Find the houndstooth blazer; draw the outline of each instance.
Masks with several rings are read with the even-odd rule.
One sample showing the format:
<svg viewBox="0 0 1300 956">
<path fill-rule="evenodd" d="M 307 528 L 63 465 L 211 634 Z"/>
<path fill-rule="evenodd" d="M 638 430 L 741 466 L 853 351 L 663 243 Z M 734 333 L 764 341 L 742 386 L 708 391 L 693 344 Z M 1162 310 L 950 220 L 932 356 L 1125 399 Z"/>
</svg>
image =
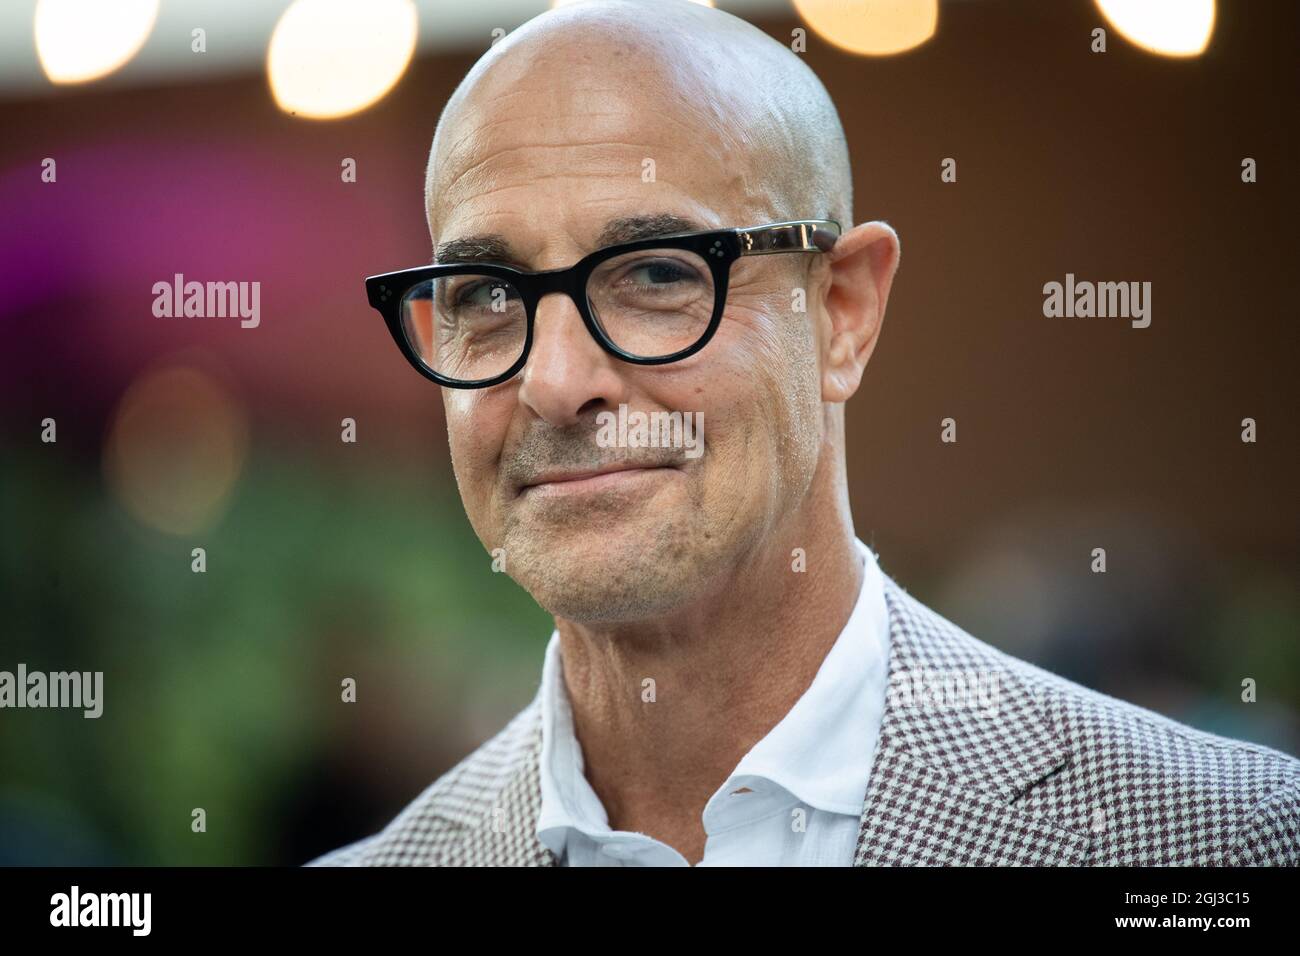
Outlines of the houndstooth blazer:
<svg viewBox="0 0 1300 956">
<path fill-rule="evenodd" d="M 1091 690 L 992 648 L 925 607 L 885 577 L 891 633 L 889 693 L 863 807 L 854 865 L 1300 865 L 1300 761 L 1276 750 L 1201 732 L 1144 709 Z M 538 765 L 541 741 L 540 694 L 500 732 L 431 785 L 380 832 L 310 861 L 307 866 L 552 866 L 558 860 L 534 835 L 541 802 Z"/>
</svg>

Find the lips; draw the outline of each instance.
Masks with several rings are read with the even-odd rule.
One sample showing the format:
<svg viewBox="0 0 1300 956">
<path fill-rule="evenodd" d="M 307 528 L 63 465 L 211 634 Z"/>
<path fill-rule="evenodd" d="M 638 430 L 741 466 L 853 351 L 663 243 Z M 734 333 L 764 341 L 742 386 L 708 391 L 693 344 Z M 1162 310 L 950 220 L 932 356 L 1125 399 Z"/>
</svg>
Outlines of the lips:
<svg viewBox="0 0 1300 956">
<path fill-rule="evenodd" d="M 586 491 L 594 491 L 611 488 L 641 479 L 654 472 L 675 470 L 675 466 L 657 463 L 620 462 L 593 469 L 560 469 L 543 471 L 520 484 L 518 494 L 522 495 L 532 491 L 544 491 L 567 493 Z"/>
</svg>

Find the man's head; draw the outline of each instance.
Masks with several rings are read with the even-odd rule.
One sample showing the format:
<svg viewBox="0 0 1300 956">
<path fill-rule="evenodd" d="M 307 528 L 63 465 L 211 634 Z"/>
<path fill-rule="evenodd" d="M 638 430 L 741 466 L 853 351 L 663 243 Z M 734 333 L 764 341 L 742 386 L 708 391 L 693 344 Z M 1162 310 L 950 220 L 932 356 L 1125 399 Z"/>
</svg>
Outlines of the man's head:
<svg viewBox="0 0 1300 956">
<path fill-rule="evenodd" d="M 690 607 L 726 586 L 727 576 L 772 538 L 846 519 L 842 403 L 854 393 L 876 340 L 898 256 L 897 236 L 881 222 L 854 228 L 848 152 L 835 108 L 813 72 L 793 52 L 738 18 L 684 1 L 594 0 L 545 13 L 498 43 L 475 65 L 448 102 L 434 138 L 426 187 L 426 209 L 436 250 L 475 236 L 508 243 L 511 264 L 534 271 L 568 266 L 601 245 L 600 235 L 615 221 L 667 215 L 714 230 L 800 219 L 837 219 L 847 230 L 831 252 L 745 257 L 732 264 L 725 312 L 715 336 L 701 352 L 674 364 L 642 366 L 621 362 L 593 341 L 569 298 L 549 295 L 538 304 L 533 345 L 525 369 L 509 382 L 482 390 L 442 390 L 454 468 L 468 517 L 486 548 L 505 550 L 506 571 L 557 617 L 582 622 L 629 622 Z M 678 449 L 600 447 L 597 416 L 622 405 L 641 412 L 703 413 L 703 455 L 689 459 Z M 614 462 L 645 467 L 593 480 L 541 483 L 544 478 L 602 471 Z"/>
</svg>

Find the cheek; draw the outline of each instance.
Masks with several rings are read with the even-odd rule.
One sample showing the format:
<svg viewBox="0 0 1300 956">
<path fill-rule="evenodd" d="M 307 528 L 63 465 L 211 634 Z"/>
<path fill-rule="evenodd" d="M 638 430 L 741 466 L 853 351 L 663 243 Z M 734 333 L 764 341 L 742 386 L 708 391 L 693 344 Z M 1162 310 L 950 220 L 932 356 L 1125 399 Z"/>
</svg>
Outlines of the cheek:
<svg viewBox="0 0 1300 956">
<path fill-rule="evenodd" d="M 816 464 L 821 436 L 822 411 L 817 351 L 808 315 L 791 311 L 787 294 L 771 293 L 743 297 L 737 303 L 727 345 L 729 354 L 736 357 L 727 363 L 727 373 L 718 379 L 729 394 L 726 411 L 727 435 L 723 444 L 730 457 L 744 456 L 746 469 L 755 477 L 762 473 L 770 495 L 783 498 L 806 487 Z"/>
<path fill-rule="evenodd" d="M 745 369 L 756 381 L 754 385 L 768 393 L 786 389 L 788 380 L 807 374 L 806 362 L 816 355 L 809 340 L 811 326 L 808 313 L 796 311 L 791 289 L 781 284 L 751 282 L 729 292 L 727 307 L 719 334 L 727 333 L 729 351 L 743 359 Z"/>
<path fill-rule="evenodd" d="M 820 364 L 817 344 L 807 315 L 790 314 L 782 345 L 784 360 L 780 370 L 779 386 L 775 396 L 780 409 L 785 461 L 796 474 L 793 479 L 798 485 L 806 484 L 815 466 L 822 437 L 823 419 L 820 380 Z"/>
<path fill-rule="evenodd" d="M 498 463 L 509 423 L 509 405 L 491 396 L 468 390 L 445 390 L 453 394 L 443 396 L 449 448 L 456 478 L 467 507 L 472 507 L 490 493 L 495 484 Z"/>
<path fill-rule="evenodd" d="M 737 308 L 719 330 L 716 350 L 710 357 L 703 399 L 705 442 L 717 467 L 711 468 L 711 479 L 721 487 L 723 495 L 735 501 L 759 492 L 770 479 L 774 461 L 782 455 L 789 411 L 783 390 L 787 361 L 772 317 Z M 738 482 L 737 475 L 745 475 L 744 481 Z"/>
<path fill-rule="evenodd" d="M 784 427 L 808 420 L 809 414 L 819 414 L 820 395 L 817 348 L 809 314 L 792 310 L 789 290 L 768 288 L 744 290 L 729 298 L 728 311 L 718 335 L 726 334 L 726 351 L 734 357 L 728 365 L 743 378 L 750 400 L 760 407 L 765 418 Z"/>
</svg>

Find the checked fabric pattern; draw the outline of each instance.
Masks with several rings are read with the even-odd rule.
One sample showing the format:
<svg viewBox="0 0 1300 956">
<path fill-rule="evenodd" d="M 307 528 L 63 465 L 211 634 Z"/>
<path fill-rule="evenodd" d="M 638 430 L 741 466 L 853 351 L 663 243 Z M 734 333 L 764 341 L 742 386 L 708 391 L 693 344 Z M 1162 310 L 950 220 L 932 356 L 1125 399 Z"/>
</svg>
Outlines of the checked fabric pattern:
<svg viewBox="0 0 1300 956">
<path fill-rule="evenodd" d="M 888 698 L 864 804 L 854 866 L 1012 865 L 1300 865 L 1300 761 L 1273 749 L 1205 733 L 1061 678 L 983 643 L 923 605 L 885 577 L 891 632 Z M 312 860 L 307 866 L 554 866 L 558 861 L 533 833 L 541 804 L 538 766 L 541 743 L 540 695 L 491 739 L 427 788 L 380 832 Z"/>
</svg>

